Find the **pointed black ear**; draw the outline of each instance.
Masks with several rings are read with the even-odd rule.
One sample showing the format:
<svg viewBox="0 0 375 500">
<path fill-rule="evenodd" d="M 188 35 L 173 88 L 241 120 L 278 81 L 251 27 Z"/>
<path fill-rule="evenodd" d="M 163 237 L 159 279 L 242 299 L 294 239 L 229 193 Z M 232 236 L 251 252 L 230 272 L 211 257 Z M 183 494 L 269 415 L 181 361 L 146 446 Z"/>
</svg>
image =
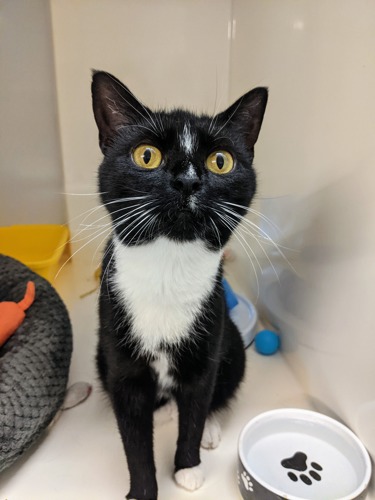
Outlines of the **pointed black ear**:
<svg viewBox="0 0 375 500">
<path fill-rule="evenodd" d="M 264 87 L 258 87 L 245 94 L 240 98 L 226 110 L 218 115 L 217 123 L 224 123 L 223 128 L 225 126 L 232 127 L 236 132 L 241 134 L 245 137 L 246 143 L 249 149 L 252 149 L 258 138 L 266 107 L 268 98 L 268 90 Z"/>
<path fill-rule="evenodd" d="M 140 115 L 144 117 L 144 114 L 149 112 L 134 96 L 126 86 L 122 84 L 119 80 L 107 72 L 99 71 L 93 71 L 92 86 L 91 85 L 93 109 L 95 118 L 99 131 L 99 144 L 104 155 L 107 148 L 111 143 L 118 131 L 122 126 L 135 123 L 139 121 Z"/>
</svg>

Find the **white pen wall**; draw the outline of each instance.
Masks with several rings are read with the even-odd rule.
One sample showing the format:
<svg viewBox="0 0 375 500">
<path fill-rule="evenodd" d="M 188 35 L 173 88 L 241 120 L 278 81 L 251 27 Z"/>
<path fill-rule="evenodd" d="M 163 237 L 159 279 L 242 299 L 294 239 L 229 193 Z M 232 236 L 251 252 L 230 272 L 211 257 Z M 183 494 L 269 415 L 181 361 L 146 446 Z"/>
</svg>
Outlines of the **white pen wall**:
<svg viewBox="0 0 375 500">
<path fill-rule="evenodd" d="M 58 125 L 54 60 L 49 0 L 3 0 L 0 5 L 0 225 L 21 224 L 62 223 L 66 220 L 64 185 Z"/>
<path fill-rule="evenodd" d="M 269 104 L 256 153 L 259 187 L 257 207 L 263 214 L 256 222 L 264 233 L 257 231 L 265 253 L 253 237 L 249 239 L 256 250 L 262 273 L 258 270 L 259 290 L 247 260 L 238 249 L 242 265 L 238 278 L 253 297 L 259 296 L 258 305 L 282 331 L 283 353 L 297 376 L 305 393 L 316 408 L 338 416 L 357 433 L 375 458 L 375 308 L 375 195 L 375 3 L 364 0 L 354 2 L 346 0 L 319 1 L 233 0 L 233 20 L 236 30 L 231 53 L 230 98 L 234 98 L 253 85 L 268 85 L 270 90 Z M 266 240 L 266 232 L 276 244 Z M 274 270 L 264 253 L 270 256 Z M 246 279 L 243 274 L 245 268 L 249 270 Z"/>
</svg>

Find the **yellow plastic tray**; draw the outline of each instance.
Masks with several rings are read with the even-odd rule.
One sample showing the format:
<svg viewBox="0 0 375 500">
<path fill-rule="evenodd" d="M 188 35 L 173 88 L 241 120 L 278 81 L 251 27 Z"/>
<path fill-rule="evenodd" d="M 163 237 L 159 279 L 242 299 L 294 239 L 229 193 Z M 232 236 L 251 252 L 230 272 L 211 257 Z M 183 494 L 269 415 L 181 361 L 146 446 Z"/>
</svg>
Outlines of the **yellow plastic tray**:
<svg viewBox="0 0 375 500">
<path fill-rule="evenodd" d="M 55 276 L 59 269 L 60 261 L 69 239 L 69 230 L 66 226 L 58 225 L 12 225 L 14 226 L 0 227 L 0 253 L 13 257 L 28 266 L 34 271 L 51 282 L 53 281 Z"/>
</svg>

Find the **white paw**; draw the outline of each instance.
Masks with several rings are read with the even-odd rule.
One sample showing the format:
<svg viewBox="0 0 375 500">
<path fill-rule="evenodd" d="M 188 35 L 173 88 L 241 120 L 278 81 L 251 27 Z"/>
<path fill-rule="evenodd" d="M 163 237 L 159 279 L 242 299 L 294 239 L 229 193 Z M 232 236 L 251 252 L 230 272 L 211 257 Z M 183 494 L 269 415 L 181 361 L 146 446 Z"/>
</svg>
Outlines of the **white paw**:
<svg viewBox="0 0 375 500">
<path fill-rule="evenodd" d="M 211 415 L 206 420 L 203 434 L 201 442 L 201 447 L 208 449 L 212 449 L 216 448 L 219 444 L 221 440 L 221 429 L 220 425 L 215 416 Z"/>
<path fill-rule="evenodd" d="M 204 481 L 204 477 L 202 469 L 200 465 L 190 468 L 181 469 L 175 473 L 175 479 L 178 485 L 184 488 L 189 491 L 194 491 L 202 486 Z"/>
<path fill-rule="evenodd" d="M 157 425 L 161 425 L 169 422 L 173 420 L 177 420 L 178 411 L 177 410 L 177 406 L 175 402 L 176 401 L 171 400 L 170 401 L 166 403 L 166 404 L 159 408 L 154 412 L 154 424 Z"/>
</svg>

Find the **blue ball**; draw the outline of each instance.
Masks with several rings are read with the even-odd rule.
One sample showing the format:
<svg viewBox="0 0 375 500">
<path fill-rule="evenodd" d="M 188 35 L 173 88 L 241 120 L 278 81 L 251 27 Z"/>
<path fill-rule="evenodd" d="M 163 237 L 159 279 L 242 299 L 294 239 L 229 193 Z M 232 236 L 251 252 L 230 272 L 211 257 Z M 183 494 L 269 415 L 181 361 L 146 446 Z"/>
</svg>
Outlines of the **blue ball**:
<svg viewBox="0 0 375 500">
<path fill-rule="evenodd" d="M 280 346 L 280 339 L 278 334 L 273 331 L 265 329 L 256 334 L 255 339 L 255 347 L 257 352 L 263 355 L 271 355 L 277 352 Z"/>
</svg>

